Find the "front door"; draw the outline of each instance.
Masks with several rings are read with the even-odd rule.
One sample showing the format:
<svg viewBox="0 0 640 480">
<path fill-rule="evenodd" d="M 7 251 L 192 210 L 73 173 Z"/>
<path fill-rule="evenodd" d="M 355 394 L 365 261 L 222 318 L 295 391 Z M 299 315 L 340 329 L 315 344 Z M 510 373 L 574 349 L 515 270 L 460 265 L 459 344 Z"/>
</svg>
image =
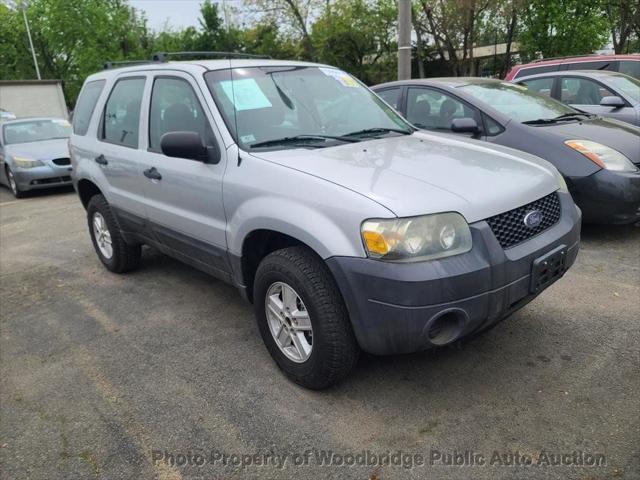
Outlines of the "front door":
<svg viewBox="0 0 640 480">
<path fill-rule="evenodd" d="M 226 220 L 223 203 L 222 184 L 226 163 L 225 152 L 219 132 L 214 128 L 211 115 L 201 106 L 206 105 L 201 90 L 190 75 L 173 71 L 169 74 L 157 72 L 147 90 L 144 112 L 146 112 L 145 134 L 146 149 L 142 148 L 139 175 L 143 182 L 146 209 L 149 225 L 156 239 L 171 253 L 215 275 L 226 277 L 230 270 L 226 250 Z M 197 132 L 208 146 L 219 145 L 222 159 L 216 164 L 182 158 L 168 157 L 161 152 L 160 143 L 163 134 L 174 131 L 186 131 Z"/>
</svg>

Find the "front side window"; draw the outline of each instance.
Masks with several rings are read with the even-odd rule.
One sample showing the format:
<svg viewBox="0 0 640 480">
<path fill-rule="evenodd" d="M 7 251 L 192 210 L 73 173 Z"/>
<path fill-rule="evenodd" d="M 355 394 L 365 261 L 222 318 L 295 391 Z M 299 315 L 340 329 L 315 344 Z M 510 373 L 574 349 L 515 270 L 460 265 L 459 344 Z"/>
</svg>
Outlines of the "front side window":
<svg viewBox="0 0 640 480">
<path fill-rule="evenodd" d="M 105 106 L 103 118 L 103 131 L 102 138 L 106 141 L 128 147 L 137 148 L 138 144 L 139 123 L 141 103 L 142 99 L 145 80 L 144 78 L 128 78 L 117 81 L 113 88 Z"/>
<path fill-rule="evenodd" d="M 565 103 L 577 105 L 599 105 L 602 98 L 608 96 L 613 96 L 613 93 L 600 84 L 592 80 L 584 78 L 576 78 L 564 77 L 561 82 L 561 101 Z"/>
<path fill-rule="evenodd" d="M 207 145 L 213 145 L 213 134 L 201 106 L 191 85 L 185 80 L 177 78 L 160 77 L 155 80 L 153 86 L 149 119 L 149 149 L 160 152 L 160 142 L 163 135 L 168 132 L 179 131 L 197 132 Z"/>
<path fill-rule="evenodd" d="M 452 96 L 436 90 L 418 87 L 413 87 L 408 89 L 407 98 L 407 119 L 412 123 L 420 128 L 436 130 L 450 130 L 452 121 L 457 118 L 473 118 L 480 125 L 480 118 L 477 110 L 471 107 L 465 103 Z"/>
<path fill-rule="evenodd" d="M 529 90 L 536 93 L 549 97 L 551 97 L 554 77 L 550 77 L 548 78 L 544 78 L 528 80 L 522 82 L 522 84 L 526 85 Z"/>
<path fill-rule="evenodd" d="M 73 120 L 73 130 L 76 135 L 86 135 L 92 115 L 99 97 L 105 85 L 105 80 L 98 80 L 96 81 L 88 82 L 84 87 L 81 92 L 74 111 Z"/>
<path fill-rule="evenodd" d="M 466 85 L 459 88 L 484 103 L 507 116 L 520 122 L 529 122 L 540 119 L 552 119 L 567 114 L 576 113 L 575 110 L 555 100 L 529 91 L 526 87 L 503 82 L 490 82 L 492 83 L 474 84 Z"/>
<path fill-rule="evenodd" d="M 71 131 L 71 126 L 67 120 L 61 119 L 43 119 L 39 120 L 30 120 L 6 124 L 3 128 L 4 145 L 23 143 L 29 143 L 48 140 L 69 138 Z"/>
<path fill-rule="evenodd" d="M 297 141 L 314 142 L 313 147 L 331 146 L 340 141 L 337 137 L 357 141 L 358 134 L 364 131 L 408 133 L 414 130 L 397 113 L 353 77 L 337 69 L 298 65 L 242 68 L 212 71 L 205 74 L 205 79 L 228 128 L 242 149 L 299 146 Z M 284 144 L 293 137 L 296 142 Z"/>
</svg>

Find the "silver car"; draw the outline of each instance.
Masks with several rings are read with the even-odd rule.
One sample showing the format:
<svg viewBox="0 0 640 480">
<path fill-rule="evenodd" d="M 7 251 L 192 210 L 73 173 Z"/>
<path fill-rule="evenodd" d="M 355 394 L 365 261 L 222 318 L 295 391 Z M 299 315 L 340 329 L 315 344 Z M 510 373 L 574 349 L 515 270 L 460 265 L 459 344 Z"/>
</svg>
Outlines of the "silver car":
<svg viewBox="0 0 640 480">
<path fill-rule="evenodd" d="M 579 110 L 622 121 L 633 125 L 640 126 L 640 80 L 620 73 L 608 71 L 571 70 L 569 71 L 551 72 L 517 78 L 515 82 L 522 85 L 526 85 L 528 89 L 556 99 Z"/>
<path fill-rule="evenodd" d="M 26 192 L 30 190 L 72 185 L 71 168 L 68 146 L 68 138 L 71 132 L 71 126 L 65 119 L 51 118 L 30 118 L 0 122 L 0 183 L 9 187 L 14 195 L 18 198 L 22 197 Z"/>
<path fill-rule="evenodd" d="M 346 376 L 356 363 L 360 349 L 375 354 L 404 353 L 442 346 L 489 328 L 533 299 L 571 267 L 578 252 L 581 216 L 557 170 L 548 162 L 528 154 L 467 139 L 419 132 L 365 86 L 345 72 L 326 65 L 270 60 L 232 59 L 148 64 L 100 72 L 87 78 L 77 104 L 70 143 L 75 187 L 87 212 L 88 228 L 97 256 L 107 269 L 120 273 L 139 267 L 141 247 L 145 243 L 236 286 L 243 296 L 253 303 L 259 332 L 276 363 L 292 380 L 310 388 L 325 388 Z"/>
</svg>

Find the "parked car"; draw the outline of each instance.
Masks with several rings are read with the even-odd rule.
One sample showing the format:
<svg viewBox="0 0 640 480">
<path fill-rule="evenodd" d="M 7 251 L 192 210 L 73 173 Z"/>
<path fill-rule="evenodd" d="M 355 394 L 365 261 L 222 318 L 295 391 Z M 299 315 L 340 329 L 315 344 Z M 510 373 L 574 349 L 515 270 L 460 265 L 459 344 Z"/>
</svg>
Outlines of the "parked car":
<svg viewBox="0 0 640 480">
<path fill-rule="evenodd" d="M 68 138 L 71 132 L 71 126 L 65 119 L 53 118 L 31 118 L 0 122 L 0 183 L 8 186 L 16 198 L 21 198 L 27 191 L 39 189 L 63 186 L 71 186 L 71 166 L 68 147 Z"/>
<path fill-rule="evenodd" d="M 640 128 L 619 121 L 582 113 L 551 98 L 531 92 L 525 87 L 498 80 L 460 77 L 400 81 L 376 86 L 372 89 L 417 127 L 440 132 L 454 133 L 517 149 L 543 158 L 554 164 L 565 178 L 575 201 L 582 210 L 585 222 L 602 223 L 634 223 L 640 218 Z"/>
<path fill-rule="evenodd" d="M 16 119 L 16 116 L 12 113 L 8 111 L 1 108 L 0 109 L 0 121 L 4 121 Z"/>
<path fill-rule="evenodd" d="M 622 121 L 640 126 L 640 80 L 619 73 L 603 71 L 577 71 L 567 72 L 554 72 L 523 77 L 515 82 L 521 85 L 526 85 L 529 90 L 553 98 L 571 106 L 578 110 Z"/>
<path fill-rule="evenodd" d="M 360 82 L 336 68 L 301 62 L 235 59 L 156 63 L 100 72 L 87 78 L 78 100 L 70 142 L 75 187 L 87 212 L 88 228 L 98 257 L 107 269 L 121 274 L 140 265 L 140 246 L 145 243 L 232 284 L 253 303 L 259 331 L 276 364 L 293 380 L 309 388 L 325 388 L 345 376 L 356 363 L 360 349 L 376 354 L 406 353 L 444 345 L 489 327 L 527 303 L 566 271 L 574 261 L 579 247 L 580 215 L 559 172 L 545 160 L 506 148 L 481 145 L 464 138 L 449 138 L 419 133 Z"/>
<path fill-rule="evenodd" d="M 535 61 L 527 64 L 515 65 L 508 73 L 504 79 L 508 81 L 518 80 L 523 77 L 543 73 L 560 71 L 583 70 L 605 70 L 619 72 L 640 80 L 640 54 L 631 54 L 625 55 L 617 54 L 615 55 L 593 55 L 544 59 Z"/>
</svg>

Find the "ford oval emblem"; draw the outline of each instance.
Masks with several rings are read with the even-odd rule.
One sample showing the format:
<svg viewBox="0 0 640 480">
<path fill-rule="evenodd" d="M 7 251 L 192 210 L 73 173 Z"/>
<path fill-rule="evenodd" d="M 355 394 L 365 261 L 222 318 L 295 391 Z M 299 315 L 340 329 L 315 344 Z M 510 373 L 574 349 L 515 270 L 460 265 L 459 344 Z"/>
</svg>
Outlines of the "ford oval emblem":
<svg viewBox="0 0 640 480">
<path fill-rule="evenodd" d="M 534 228 L 538 227 L 541 223 L 543 219 L 543 213 L 539 210 L 533 210 L 526 213 L 523 219 L 523 223 L 529 228 Z"/>
</svg>

